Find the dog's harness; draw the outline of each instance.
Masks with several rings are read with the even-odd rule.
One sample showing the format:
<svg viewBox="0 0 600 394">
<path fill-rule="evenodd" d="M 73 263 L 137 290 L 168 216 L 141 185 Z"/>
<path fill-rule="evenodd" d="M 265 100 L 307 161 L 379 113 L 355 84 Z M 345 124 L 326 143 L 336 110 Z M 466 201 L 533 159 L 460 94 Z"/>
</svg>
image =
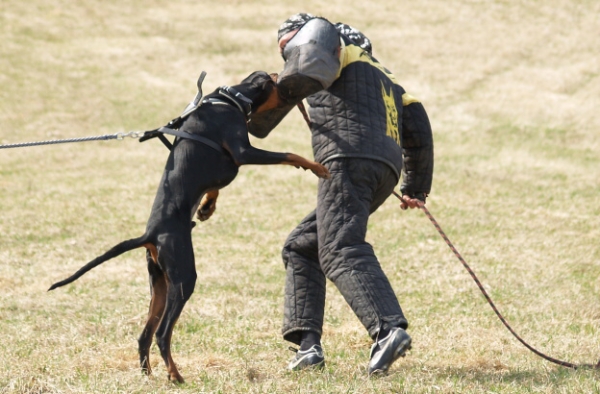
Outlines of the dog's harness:
<svg viewBox="0 0 600 394">
<path fill-rule="evenodd" d="M 245 118 L 246 122 L 248 122 L 252 111 L 251 107 L 254 102 L 235 89 L 231 87 L 227 86 L 221 86 L 218 90 L 218 94 L 224 97 L 225 99 L 214 97 L 207 98 L 203 100 L 201 104 L 232 104 L 238 108 L 243 114 Z"/>
<path fill-rule="evenodd" d="M 179 129 L 182 121 L 202 105 L 232 105 L 238 108 L 248 123 L 250 118 L 253 101 L 232 87 L 226 86 L 222 86 L 218 88 L 217 92 L 222 97 L 209 97 L 202 100 L 202 83 L 206 73 L 203 70 L 197 82 L 198 90 L 197 94 L 193 101 L 189 103 L 180 116 L 172 120 L 165 126 L 145 132 L 139 140 L 141 142 L 157 137 L 170 151 L 174 145 L 163 135 L 168 134 L 176 137 L 194 140 L 204 144 L 219 152 L 223 153 L 223 148 L 213 140 L 194 134 L 189 133 Z"/>
</svg>

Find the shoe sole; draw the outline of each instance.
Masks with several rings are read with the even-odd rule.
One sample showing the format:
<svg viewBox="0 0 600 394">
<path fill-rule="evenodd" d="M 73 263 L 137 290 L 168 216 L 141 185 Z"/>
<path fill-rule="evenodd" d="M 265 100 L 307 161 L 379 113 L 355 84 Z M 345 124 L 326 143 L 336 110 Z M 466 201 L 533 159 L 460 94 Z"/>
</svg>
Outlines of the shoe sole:
<svg viewBox="0 0 600 394">
<path fill-rule="evenodd" d="M 288 370 L 297 371 L 312 368 L 319 369 L 323 368 L 325 361 L 324 357 L 320 357 L 315 353 L 309 353 L 298 359 L 293 360 L 288 366 Z"/>
<path fill-rule="evenodd" d="M 300 371 L 310 369 L 317 369 L 319 370 L 324 368 L 325 364 L 325 360 L 320 361 L 320 362 L 312 364 L 305 364 L 303 365 L 299 363 L 290 368 L 288 365 L 288 370 L 293 371 Z"/>
</svg>

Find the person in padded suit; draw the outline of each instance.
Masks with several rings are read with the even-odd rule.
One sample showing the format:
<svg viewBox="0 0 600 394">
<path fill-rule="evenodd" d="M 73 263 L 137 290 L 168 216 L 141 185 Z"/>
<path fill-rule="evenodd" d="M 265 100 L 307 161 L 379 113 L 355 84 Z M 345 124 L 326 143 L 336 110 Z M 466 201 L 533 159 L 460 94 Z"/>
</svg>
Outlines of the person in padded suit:
<svg viewBox="0 0 600 394">
<path fill-rule="evenodd" d="M 369 216 L 388 198 L 403 175 L 400 189 L 404 199 L 400 208 L 414 208 L 423 205 L 431 187 L 433 168 L 433 139 L 428 117 L 421 103 L 404 91 L 393 74 L 380 64 L 372 55 L 371 43 L 364 34 L 344 23 L 333 24 L 324 18 L 302 13 L 293 16 L 282 24 L 278 32 L 278 42 L 285 65 L 277 80 L 279 105 L 277 109 L 253 118 L 248 129 L 254 136 L 265 137 L 296 104 L 307 98 L 315 160 L 325 165 L 331 173 L 330 180 L 319 180 L 317 206 L 292 232 L 285 243 L 282 254 L 286 270 L 283 334 L 284 339 L 301 346 L 287 368 L 294 370 L 322 366 L 324 361 L 321 339 L 324 316 L 326 277 L 334 283 L 374 341 L 367 373 L 385 373 L 393 362 L 411 348 L 411 338 L 406 331 L 408 324 L 388 279 L 384 273 L 371 245 L 365 241 Z"/>
</svg>

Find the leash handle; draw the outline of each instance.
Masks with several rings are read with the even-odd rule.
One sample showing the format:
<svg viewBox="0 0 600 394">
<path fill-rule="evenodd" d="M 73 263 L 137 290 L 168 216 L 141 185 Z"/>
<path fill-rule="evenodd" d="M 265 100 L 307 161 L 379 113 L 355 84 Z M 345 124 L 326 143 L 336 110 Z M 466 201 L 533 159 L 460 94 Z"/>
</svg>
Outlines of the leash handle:
<svg viewBox="0 0 600 394">
<path fill-rule="evenodd" d="M 566 367 L 574 369 L 585 368 L 600 369 L 600 360 L 596 365 L 590 364 L 575 364 L 557 359 L 549 356 L 541 352 L 534 348 L 521 338 L 513 329 L 499 311 L 477 277 L 473 271 L 449 239 L 433 216 L 424 204 L 420 207 L 449 247 L 465 268 L 473 279 L 491 307 L 500 320 L 516 339 L 524 345 L 524 346 L 535 354 L 553 363 Z M 393 194 L 401 201 L 405 203 L 407 202 L 397 192 L 393 191 Z"/>
</svg>

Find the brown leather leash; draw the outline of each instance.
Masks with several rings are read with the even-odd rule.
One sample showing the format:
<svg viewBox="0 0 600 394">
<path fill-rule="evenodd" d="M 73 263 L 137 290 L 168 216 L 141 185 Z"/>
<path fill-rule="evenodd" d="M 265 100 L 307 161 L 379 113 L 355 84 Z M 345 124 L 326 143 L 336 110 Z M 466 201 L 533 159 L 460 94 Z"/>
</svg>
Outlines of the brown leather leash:
<svg viewBox="0 0 600 394">
<path fill-rule="evenodd" d="M 460 254 L 449 239 L 433 216 L 424 204 L 418 208 L 420 208 L 432 223 L 443 239 L 468 272 L 477 285 L 480 290 L 495 313 L 504 325 L 518 341 L 522 343 L 525 347 L 537 355 L 551 362 L 567 368 L 577 369 L 581 368 L 600 369 L 600 359 L 596 365 L 590 364 L 576 364 L 560 360 L 549 356 L 539 351 L 530 345 L 525 341 L 515 332 L 502 315 L 497 308 L 473 271 Z M 394 190 L 393 193 L 400 201 L 405 202 L 403 198 L 397 193 Z"/>
</svg>

